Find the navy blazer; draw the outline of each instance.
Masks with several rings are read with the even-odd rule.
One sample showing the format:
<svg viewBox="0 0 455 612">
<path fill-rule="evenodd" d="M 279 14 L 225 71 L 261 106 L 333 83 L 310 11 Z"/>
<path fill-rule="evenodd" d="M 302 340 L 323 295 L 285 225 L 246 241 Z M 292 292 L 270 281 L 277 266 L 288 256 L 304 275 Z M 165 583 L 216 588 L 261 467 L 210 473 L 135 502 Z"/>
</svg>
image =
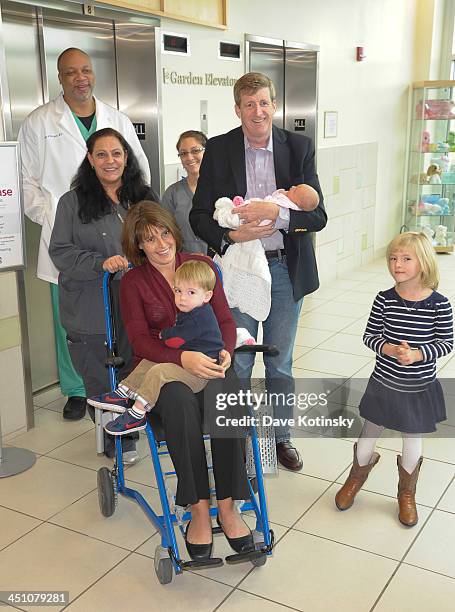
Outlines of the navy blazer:
<svg viewBox="0 0 455 612">
<path fill-rule="evenodd" d="M 327 215 L 323 203 L 323 197 L 315 167 L 315 156 L 314 145 L 311 139 L 273 126 L 272 134 L 275 175 L 277 189 L 288 189 L 294 185 L 305 183 L 311 186 L 318 192 L 320 199 L 318 207 L 312 212 L 290 210 L 290 220 L 288 232 L 282 230 L 289 274 L 293 287 L 295 301 L 317 289 L 319 285 L 316 261 L 311 233 L 322 230 L 327 222 Z M 215 252 L 220 253 L 221 242 L 224 231 L 213 218 L 214 206 L 217 199 L 224 196 L 232 199 L 236 195 L 245 196 L 247 187 L 243 128 L 239 127 L 225 134 L 209 139 L 200 169 L 200 174 L 190 213 L 190 223 L 195 234 L 202 238 Z"/>
</svg>

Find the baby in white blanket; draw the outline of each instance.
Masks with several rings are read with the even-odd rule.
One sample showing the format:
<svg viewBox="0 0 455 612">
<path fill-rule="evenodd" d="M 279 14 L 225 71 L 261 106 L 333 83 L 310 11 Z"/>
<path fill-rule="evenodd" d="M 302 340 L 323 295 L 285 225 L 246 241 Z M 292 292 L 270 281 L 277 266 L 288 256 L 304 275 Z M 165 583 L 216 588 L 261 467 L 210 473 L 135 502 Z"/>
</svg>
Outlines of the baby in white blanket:
<svg viewBox="0 0 455 612">
<path fill-rule="evenodd" d="M 271 303 L 271 278 L 268 263 L 260 239 L 232 244 L 222 257 L 215 255 L 214 260 L 221 269 L 223 276 L 223 286 L 230 308 L 238 308 L 260 322 L 265 320 L 269 314 Z M 235 229 L 241 225 L 241 219 L 235 211 L 253 201 L 269 201 L 287 209 L 310 211 L 315 209 L 319 202 L 318 193 L 310 185 L 300 184 L 287 190 L 279 189 L 264 198 L 254 198 L 245 201 L 242 196 L 235 196 L 233 200 L 226 197 L 219 198 L 215 204 L 214 219 L 223 227 Z M 260 225 L 267 224 L 271 221 L 263 220 Z"/>
</svg>

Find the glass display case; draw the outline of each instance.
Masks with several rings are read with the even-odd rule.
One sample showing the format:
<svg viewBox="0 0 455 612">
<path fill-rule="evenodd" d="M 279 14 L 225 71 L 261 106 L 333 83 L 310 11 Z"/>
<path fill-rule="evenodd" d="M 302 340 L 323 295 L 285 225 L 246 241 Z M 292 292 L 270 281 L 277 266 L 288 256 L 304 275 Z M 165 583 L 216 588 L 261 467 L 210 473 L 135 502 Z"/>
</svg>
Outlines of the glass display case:
<svg viewBox="0 0 455 612">
<path fill-rule="evenodd" d="M 455 170 L 455 104 L 454 97 L 455 81 L 424 81 L 412 85 L 411 120 L 408 153 L 408 164 L 403 226 L 405 230 L 423 231 L 429 236 L 437 252 L 454 252 Z"/>
</svg>

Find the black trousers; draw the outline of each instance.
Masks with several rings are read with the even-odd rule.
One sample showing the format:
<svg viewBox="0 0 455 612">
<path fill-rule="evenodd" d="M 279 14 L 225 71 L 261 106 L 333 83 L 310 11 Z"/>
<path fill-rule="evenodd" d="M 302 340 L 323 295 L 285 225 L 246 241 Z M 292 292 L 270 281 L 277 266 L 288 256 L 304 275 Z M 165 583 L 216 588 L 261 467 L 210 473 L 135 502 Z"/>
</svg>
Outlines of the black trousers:
<svg viewBox="0 0 455 612">
<path fill-rule="evenodd" d="M 152 411 L 160 417 L 164 430 L 167 444 L 178 479 L 176 501 L 178 505 L 185 506 L 210 497 L 205 448 L 203 437 L 204 429 L 208 434 L 212 429 L 212 421 L 217 414 L 213 406 L 204 408 L 204 398 L 210 397 L 210 385 L 216 381 L 209 381 L 205 390 L 195 395 L 187 386 L 179 382 L 168 383 L 162 388 L 158 401 Z M 229 437 L 229 431 L 220 436 L 212 435 L 210 440 L 217 499 L 221 500 L 230 497 L 244 500 L 250 497 L 245 464 L 245 436 L 237 430 Z M 225 374 L 230 383 L 235 385 L 237 380 L 232 368 Z"/>
<path fill-rule="evenodd" d="M 89 397 L 110 391 L 109 373 L 105 363 L 107 357 L 105 343 L 106 338 L 104 334 L 82 335 L 70 333 L 67 336 L 67 342 L 72 362 L 76 370 L 83 380 L 87 395 Z M 117 380 L 122 380 L 132 371 L 132 353 L 122 321 L 120 313 L 119 298 L 120 280 L 112 279 L 110 285 L 113 330 L 115 334 L 117 346 L 117 354 L 123 357 L 125 364 L 117 371 Z M 139 439 L 139 434 L 136 432 L 122 437 L 122 447 L 124 451 L 135 449 L 135 441 Z M 104 432 L 104 440 L 105 454 L 113 456 L 115 444 L 114 437 Z M 90 417 L 94 422 L 95 409 L 91 406 L 87 406 Z"/>
<path fill-rule="evenodd" d="M 76 370 L 83 380 L 87 395 L 89 397 L 110 391 L 110 386 L 108 369 L 105 365 L 106 356 L 105 335 L 85 335 L 67 334 L 67 342 L 72 362 Z M 139 438 L 139 434 L 136 432 L 122 436 L 122 447 L 124 451 L 133 450 L 135 447 L 135 441 Z M 115 443 L 113 437 L 104 432 L 104 438 L 105 454 L 112 455 Z M 118 376 L 122 378 L 128 375 L 130 369 L 129 364 L 127 364 L 119 370 Z M 88 412 L 94 422 L 94 407 L 88 406 Z"/>
</svg>

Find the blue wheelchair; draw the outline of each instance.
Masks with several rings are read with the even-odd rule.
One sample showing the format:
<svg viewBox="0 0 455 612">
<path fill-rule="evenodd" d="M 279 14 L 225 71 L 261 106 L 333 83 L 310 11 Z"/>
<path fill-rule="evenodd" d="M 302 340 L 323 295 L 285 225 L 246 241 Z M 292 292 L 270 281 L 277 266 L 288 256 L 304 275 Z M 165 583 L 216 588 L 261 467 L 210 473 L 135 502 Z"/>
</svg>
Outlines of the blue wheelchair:
<svg viewBox="0 0 455 612">
<path fill-rule="evenodd" d="M 223 558 L 212 558 L 202 561 L 186 561 L 181 558 L 177 544 L 174 526 L 178 525 L 183 535 L 183 523 L 191 519 L 191 513 L 183 511 L 178 513 L 174 504 L 175 500 L 166 485 L 166 479 L 175 475 L 174 471 L 163 471 L 161 463 L 164 456 L 169 455 L 164 438 L 164 432 L 159 419 L 151 410 L 145 431 L 147 437 L 156 479 L 161 506 L 161 514 L 157 514 L 138 491 L 126 486 L 122 456 L 121 438 L 117 436 L 115 440 L 116 452 L 113 469 L 103 467 L 98 470 L 97 479 L 99 504 L 102 515 L 106 517 L 112 516 L 117 506 L 119 494 L 134 499 L 139 504 L 161 536 L 161 543 L 156 548 L 154 565 L 157 578 L 161 584 L 171 583 L 174 574 L 180 574 L 184 571 L 224 565 Z M 240 512 L 255 511 L 256 525 L 253 531 L 254 549 L 244 552 L 227 556 L 225 560 L 227 564 L 249 562 L 254 566 L 262 566 L 273 552 L 274 536 L 269 524 L 259 441 L 255 427 L 251 425 L 249 433 L 250 441 L 249 445 L 254 463 L 254 477 L 249 477 L 250 500 L 242 504 Z M 113 313 L 110 281 L 116 275 L 105 272 L 103 280 L 103 289 L 107 355 L 106 364 L 109 370 L 110 387 L 113 391 L 117 385 L 116 370 L 123 365 L 123 358 L 116 354 L 116 328 Z M 236 352 L 261 352 L 275 356 L 278 352 L 275 347 L 262 345 L 251 345 L 239 347 Z M 210 517 L 217 517 L 217 507 L 210 507 Z M 222 533 L 221 527 L 217 526 L 212 528 L 213 534 Z"/>
</svg>

